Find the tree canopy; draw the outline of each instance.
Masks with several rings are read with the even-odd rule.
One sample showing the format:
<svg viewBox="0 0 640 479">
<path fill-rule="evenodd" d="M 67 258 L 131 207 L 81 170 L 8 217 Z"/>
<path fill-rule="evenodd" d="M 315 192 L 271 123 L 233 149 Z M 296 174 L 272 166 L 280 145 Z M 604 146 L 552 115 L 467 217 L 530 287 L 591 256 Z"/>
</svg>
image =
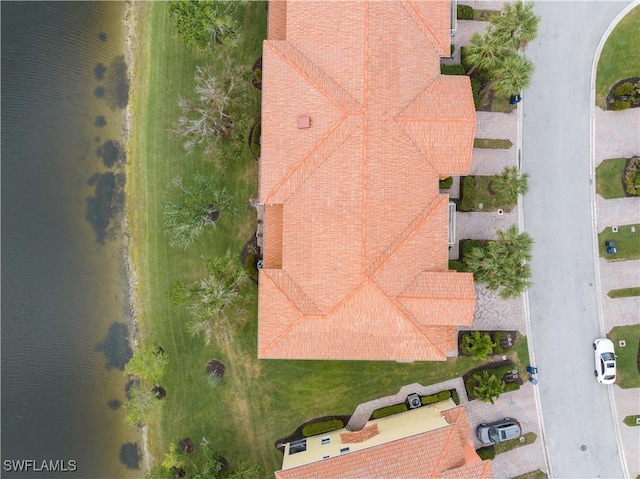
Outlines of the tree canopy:
<svg viewBox="0 0 640 479">
<path fill-rule="evenodd" d="M 233 0 L 222 1 L 212 0 L 180 0 L 171 2 L 169 9 L 170 14 L 173 18 L 181 41 L 189 46 L 195 46 L 204 50 L 217 43 L 227 45 L 231 44 L 237 40 L 239 24 L 237 17 L 238 11 L 243 7 L 244 2 Z"/>
<path fill-rule="evenodd" d="M 528 190 L 528 174 L 521 174 L 516 166 L 511 167 L 505 167 L 500 175 L 494 178 L 491 183 L 491 187 L 499 200 L 507 204 L 515 204 L 519 194 L 525 194 Z"/>
<path fill-rule="evenodd" d="M 466 269 L 473 273 L 475 281 L 486 284 L 490 290 L 500 290 L 500 296 L 505 299 L 516 297 L 526 290 L 530 286 L 531 270 L 527 262 L 531 260 L 531 252 L 533 245 L 533 239 L 525 232 L 519 233 L 516 225 L 512 225 L 507 231 L 497 230 L 497 240 L 488 241 L 486 247 L 476 247 L 463 257 Z"/>
</svg>

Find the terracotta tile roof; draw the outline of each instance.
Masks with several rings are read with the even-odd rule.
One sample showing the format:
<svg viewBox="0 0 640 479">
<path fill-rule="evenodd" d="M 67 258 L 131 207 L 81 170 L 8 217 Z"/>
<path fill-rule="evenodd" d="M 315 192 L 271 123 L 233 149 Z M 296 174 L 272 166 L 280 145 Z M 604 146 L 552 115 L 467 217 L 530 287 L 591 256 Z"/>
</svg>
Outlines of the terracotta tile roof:
<svg viewBox="0 0 640 479">
<path fill-rule="evenodd" d="M 455 325 L 470 325 L 474 306 L 473 280 L 471 274 L 448 272 L 448 196 L 438 194 L 438 178 L 443 175 L 468 173 L 475 129 L 475 113 L 468 77 L 442 77 L 439 72 L 440 55 L 448 55 L 450 1 L 415 1 L 294 1 L 269 3 L 269 39 L 263 45 L 263 72 L 262 139 L 259 194 L 265 213 L 263 258 L 266 266 L 260 272 L 258 356 L 264 358 L 425 360 L 444 360 L 455 348 Z M 310 128 L 298 128 L 298 118 L 309 117 Z"/>
<path fill-rule="evenodd" d="M 416 478 L 427 479 L 431 478 L 454 479 L 494 479 L 491 461 L 481 461 L 473 449 L 473 442 L 469 443 L 470 433 L 465 411 L 463 407 L 459 407 L 443 412 L 446 418 L 452 418 L 450 425 L 412 436 L 301 466 L 275 472 L 276 479 L 327 479 L 345 479 L 350 478 L 357 479 L 379 477 L 399 479 L 403 478 L 412 479 Z"/>
</svg>

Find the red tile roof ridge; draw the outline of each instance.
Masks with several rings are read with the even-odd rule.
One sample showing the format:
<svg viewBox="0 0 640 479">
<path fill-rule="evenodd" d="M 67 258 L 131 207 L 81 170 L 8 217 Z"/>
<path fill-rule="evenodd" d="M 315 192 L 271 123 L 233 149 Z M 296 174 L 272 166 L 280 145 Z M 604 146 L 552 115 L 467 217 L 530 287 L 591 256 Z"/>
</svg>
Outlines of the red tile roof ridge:
<svg viewBox="0 0 640 479">
<path fill-rule="evenodd" d="M 390 242 L 388 246 L 383 253 L 374 260 L 370 265 L 365 268 L 365 274 L 373 278 L 384 266 L 416 233 L 420 228 L 431 216 L 437 212 L 437 208 L 444 200 L 448 201 L 448 195 L 444 194 L 435 197 L 398 235 L 394 240 Z"/>
<path fill-rule="evenodd" d="M 403 8 L 404 7 L 408 14 L 419 28 L 424 32 L 430 34 L 426 37 L 431 37 L 436 45 L 439 47 L 441 52 L 445 52 L 446 48 L 450 48 L 449 45 L 443 45 L 439 37 L 433 30 L 430 23 L 424 19 L 420 12 L 416 8 L 412 0 L 409 0 L 402 2 Z"/>
<path fill-rule="evenodd" d="M 324 314 L 320 307 L 313 302 L 313 301 L 289 274 L 286 270 L 280 269 L 268 270 L 273 271 L 273 275 L 269 272 L 269 278 L 278 289 L 290 302 L 290 303 L 304 315 L 309 316 Z M 300 301 L 295 301 L 296 295 Z"/>
<path fill-rule="evenodd" d="M 360 112 L 363 108 L 361 104 L 355 99 L 341 86 L 308 58 L 297 48 L 291 42 L 284 40 L 280 40 L 272 41 L 266 40 L 265 45 L 270 47 L 278 56 L 302 77 L 312 84 L 322 94 L 344 112 Z"/>
<path fill-rule="evenodd" d="M 361 123 L 352 121 L 355 118 L 362 120 L 362 115 L 344 113 L 336 122 L 299 161 L 291 167 L 287 173 L 275 184 L 271 190 L 266 196 L 263 203 L 268 204 L 272 202 L 285 203 L 306 181 L 316 170 L 320 168 L 333 152 L 337 151 L 344 142 L 348 140 L 351 136 L 358 128 Z M 284 185 L 290 182 L 294 183 L 288 191 L 285 191 Z M 335 137 L 339 138 L 335 144 L 330 144 L 329 140 Z M 329 151 L 323 151 L 327 147 Z"/>
</svg>

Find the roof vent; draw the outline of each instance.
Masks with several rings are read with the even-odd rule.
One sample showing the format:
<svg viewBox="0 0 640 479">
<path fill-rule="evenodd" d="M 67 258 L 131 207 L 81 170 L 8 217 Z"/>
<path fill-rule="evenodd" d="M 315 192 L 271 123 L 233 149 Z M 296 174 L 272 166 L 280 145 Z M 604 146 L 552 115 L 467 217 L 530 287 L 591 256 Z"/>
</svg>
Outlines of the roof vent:
<svg viewBox="0 0 640 479">
<path fill-rule="evenodd" d="M 299 116 L 297 119 L 297 128 L 300 129 L 305 129 L 310 128 L 310 117 L 308 116 Z"/>
<path fill-rule="evenodd" d="M 412 394 L 407 397 L 409 408 L 409 409 L 413 409 L 421 407 L 422 403 L 420 398 L 418 394 Z"/>
</svg>

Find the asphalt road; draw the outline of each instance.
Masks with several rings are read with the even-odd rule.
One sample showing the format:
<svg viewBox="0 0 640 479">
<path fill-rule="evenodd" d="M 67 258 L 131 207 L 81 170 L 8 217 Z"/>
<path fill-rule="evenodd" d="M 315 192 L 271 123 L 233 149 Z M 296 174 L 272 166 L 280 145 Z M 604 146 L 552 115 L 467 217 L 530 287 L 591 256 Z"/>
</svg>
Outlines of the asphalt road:
<svg viewBox="0 0 640 479">
<path fill-rule="evenodd" d="M 552 475 L 556 478 L 621 478 L 623 474 L 607 387 L 595 381 L 592 342 L 600 333 L 596 296 L 590 189 L 590 84 L 592 64 L 597 45 L 610 22 L 629 2 L 599 1 L 595 2 L 539 1 L 534 8 L 541 17 L 538 37 L 527 50 L 536 67 L 531 87 L 524 91 L 522 162 L 524 171 L 530 174 L 530 192 L 524 196 L 524 227 L 535 239 L 532 266 L 534 284 L 529 291 L 532 331 L 538 370 L 539 390 Z"/>
</svg>

